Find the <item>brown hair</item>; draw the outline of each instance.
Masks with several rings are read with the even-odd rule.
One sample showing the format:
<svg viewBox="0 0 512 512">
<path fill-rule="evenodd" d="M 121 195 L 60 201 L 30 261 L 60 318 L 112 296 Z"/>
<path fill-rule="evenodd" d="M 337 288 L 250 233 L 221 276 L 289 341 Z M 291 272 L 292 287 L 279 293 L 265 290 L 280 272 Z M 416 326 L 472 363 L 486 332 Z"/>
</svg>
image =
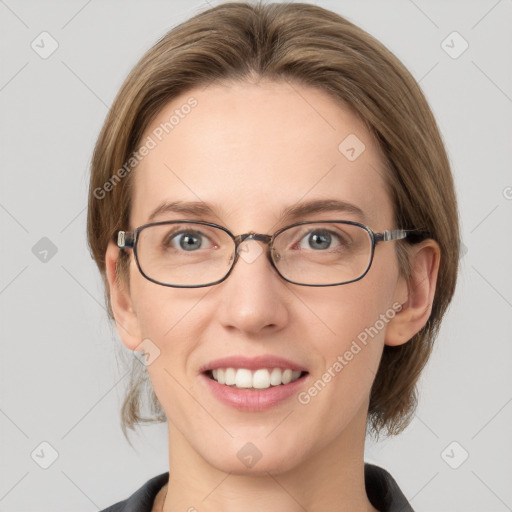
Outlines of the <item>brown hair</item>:
<svg viewBox="0 0 512 512">
<path fill-rule="evenodd" d="M 428 359 L 443 316 L 454 293 L 459 259 L 459 226 L 454 185 L 446 152 L 435 119 L 417 83 L 400 61 L 378 41 L 361 29 L 335 13 L 307 3 L 275 4 L 226 3 L 200 13 L 168 32 L 140 60 L 126 79 L 112 105 L 96 144 L 92 160 L 88 210 L 88 238 L 91 251 L 103 277 L 109 314 L 113 318 L 105 271 L 105 254 L 108 243 L 118 229 L 127 229 L 131 204 L 132 169 L 136 164 L 136 150 L 147 127 L 161 109 L 173 98 L 198 86 L 221 80 L 250 80 L 255 77 L 276 80 L 285 80 L 318 88 L 356 112 L 379 143 L 387 167 L 386 178 L 394 208 L 396 225 L 402 229 L 422 228 L 440 245 L 441 261 L 431 316 L 424 328 L 407 343 L 396 347 L 385 346 L 380 366 L 371 391 L 368 421 L 371 433 L 398 434 L 411 421 L 417 403 L 416 382 Z M 141 422 L 165 421 L 165 415 L 148 381 L 146 369 L 137 361 L 133 361 L 130 385 L 121 412 L 123 432 Z M 399 242 L 397 248 L 400 268 L 404 275 L 409 275 L 405 247 Z M 142 415 L 145 389 L 149 394 L 150 416 Z M 117 270 L 126 283 L 126 259 Z"/>
</svg>

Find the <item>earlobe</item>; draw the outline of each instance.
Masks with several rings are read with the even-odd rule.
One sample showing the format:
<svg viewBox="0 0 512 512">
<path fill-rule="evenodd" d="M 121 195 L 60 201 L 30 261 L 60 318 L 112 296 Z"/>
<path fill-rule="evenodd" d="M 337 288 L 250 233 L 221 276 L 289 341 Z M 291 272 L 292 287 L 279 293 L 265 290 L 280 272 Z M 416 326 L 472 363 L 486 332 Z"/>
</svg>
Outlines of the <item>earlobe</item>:
<svg viewBox="0 0 512 512">
<path fill-rule="evenodd" d="M 440 247 L 432 238 L 410 247 L 409 252 L 409 257 L 411 265 L 411 278 L 406 284 L 406 297 L 401 297 L 402 308 L 388 325 L 385 338 L 385 344 L 391 346 L 402 345 L 408 341 L 424 327 L 430 316 L 435 293 L 440 261 Z"/>
<path fill-rule="evenodd" d="M 137 316 L 133 306 L 129 288 L 118 275 L 116 268 L 117 260 L 119 256 L 119 248 L 111 241 L 108 246 L 105 256 L 106 272 L 109 285 L 109 290 L 111 305 L 117 329 L 120 337 L 124 345 L 131 350 L 135 350 L 141 343 L 141 335 Z"/>
</svg>

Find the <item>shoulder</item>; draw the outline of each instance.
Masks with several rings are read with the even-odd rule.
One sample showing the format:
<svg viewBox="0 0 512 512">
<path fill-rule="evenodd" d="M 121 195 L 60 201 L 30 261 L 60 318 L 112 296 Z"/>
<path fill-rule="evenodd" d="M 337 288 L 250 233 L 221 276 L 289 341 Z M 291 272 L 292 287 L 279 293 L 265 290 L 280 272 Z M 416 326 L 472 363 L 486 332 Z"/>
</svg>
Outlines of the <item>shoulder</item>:
<svg viewBox="0 0 512 512">
<path fill-rule="evenodd" d="M 373 464 L 365 463 L 365 482 L 366 492 L 371 503 L 376 508 L 381 512 L 414 512 L 412 508 L 396 482 L 389 472 L 382 468 Z"/>
<path fill-rule="evenodd" d="M 128 498 L 113 505 L 101 511 L 102 512 L 151 512 L 156 496 L 163 486 L 168 482 L 169 474 L 170 473 L 166 472 L 150 479 Z"/>
</svg>

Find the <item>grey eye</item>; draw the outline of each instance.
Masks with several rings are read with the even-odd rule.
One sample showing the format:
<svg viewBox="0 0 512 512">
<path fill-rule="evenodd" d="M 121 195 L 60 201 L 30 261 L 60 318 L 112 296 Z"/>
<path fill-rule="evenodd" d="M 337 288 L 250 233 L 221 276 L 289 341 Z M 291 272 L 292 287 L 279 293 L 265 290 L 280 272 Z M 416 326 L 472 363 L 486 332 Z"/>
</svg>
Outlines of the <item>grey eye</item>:
<svg viewBox="0 0 512 512">
<path fill-rule="evenodd" d="M 196 236 L 186 235 L 180 235 L 179 239 L 179 243 L 181 248 L 188 251 L 200 248 L 201 246 L 201 242 L 200 238 Z"/>
<path fill-rule="evenodd" d="M 316 250 L 321 249 L 326 249 L 330 246 L 332 238 L 330 234 L 326 232 L 317 232 L 312 233 L 311 232 L 307 238 L 308 243 L 311 248 Z"/>
<path fill-rule="evenodd" d="M 327 229 L 316 229 L 307 233 L 299 242 L 299 248 L 303 249 L 324 250 L 333 248 L 337 246 L 343 245 L 343 241 L 339 235 Z"/>
<path fill-rule="evenodd" d="M 202 248 L 203 242 L 206 236 L 197 231 L 191 231 L 189 230 L 176 233 L 174 233 L 168 237 L 166 244 L 167 245 L 175 249 L 180 249 L 186 251 L 194 251 L 198 249 Z"/>
</svg>

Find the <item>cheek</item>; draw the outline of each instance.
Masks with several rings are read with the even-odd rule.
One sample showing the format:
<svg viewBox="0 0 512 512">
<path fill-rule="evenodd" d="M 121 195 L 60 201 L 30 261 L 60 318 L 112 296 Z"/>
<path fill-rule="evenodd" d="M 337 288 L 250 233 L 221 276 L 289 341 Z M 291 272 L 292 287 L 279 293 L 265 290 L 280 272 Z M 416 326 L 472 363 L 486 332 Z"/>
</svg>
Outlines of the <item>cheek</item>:
<svg viewBox="0 0 512 512">
<path fill-rule="evenodd" d="M 359 339 L 364 342 L 365 334 L 370 330 L 377 341 L 383 341 L 386 325 L 394 315 L 393 305 L 395 300 L 398 278 L 398 269 L 388 265 L 380 265 L 376 264 L 362 280 L 337 287 L 318 289 L 311 289 L 302 296 L 303 303 L 308 305 L 311 312 L 311 322 L 316 314 L 316 323 L 323 326 L 323 336 L 318 336 L 318 342 L 326 341 L 326 347 L 330 347 L 338 351 L 348 347 L 353 339 Z M 386 318 L 384 324 L 382 322 L 383 314 Z M 326 353 L 333 352 L 327 348 Z M 378 330 L 376 334 L 374 327 Z"/>
<path fill-rule="evenodd" d="M 142 337 L 153 339 L 165 343 L 167 338 L 173 338 L 175 334 L 184 324 L 188 324 L 189 328 L 193 328 L 196 324 L 187 322 L 189 314 L 201 300 L 204 295 L 208 292 L 209 288 L 184 289 L 162 286 L 145 279 L 140 273 L 133 261 L 130 270 L 131 295 L 135 312 Z"/>
<path fill-rule="evenodd" d="M 309 303 L 321 319 L 312 327 L 313 317 L 310 322 L 302 320 L 303 343 L 311 348 L 312 353 L 318 354 L 317 371 L 312 375 L 308 386 L 297 398 L 303 412 L 313 419 L 316 427 L 325 433 L 322 443 L 326 443 L 340 435 L 352 421 L 361 422 L 360 428 L 364 428 L 372 385 L 376 375 L 382 354 L 387 323 L 394 317 L 394 310 L 390 310 L 390 292 L 386 287 L 390 283 L 382 283 L 382 288 L 376 287 L 369 279 L 365 284 L 364 280 L 328 291 L 324 290 L 314 297 L 311 296 L 303 301 Z"/>
<path fill-rule="evenodd" d="M 189 392 L 194 392 L 195 364 L 194 354 L 204 335 L 205 327 L 212 320 L 200 304 L 208 289 L 190 289 L 186 290 L 160 286 L 146 280 L 137 283 L 133 290 L 133 294 L 136 298 L 135 306 L 142 338 L 150 340 L 149 344 L 155 354 L 147 368 L 153 389 L 169 420 L 186 428 L 185 419 L 200 413 L 190 404 L 191 398 Z"/>
<path fill-rule="evenodd" d="M 315 349 L 323 355 L 323 363 L 324 373 L 322 380 L 330 381 L 334 380 L 333 375 L 343 375 L 342 379 L 337 379 L 339 386 L 351 392 L 357 388 L 370 388 L 372 379 L 377 370 L 384 344 L 385 334 L 387 324 L 392 317 L 389 313 L 388 300 L 376 294 L 368 294 L 362 287 L 356 288 L 352 290 L 347 289 L 336 294 L 336 298 L 327 299 L 319 310 L 326 328 L 323 336 L 310 330 L 310 343 L 316 345 Z"/>
<path fill-rule="evenodd" d="M 195 384 L 195 366 L 197 362 L 194 358 L 194 354 L 200 341 L 204 336 L 205 327 L 211 320 L 208 312 L 201 308 L 201 302 L 208 289 L 191 289 L 185 290 L 157 285 L 145 279 L 141 281 L 135 276 L 133 292 L 134 304 L 141 336 L 150 347 L 151 361 L 147 369 L 154 391 L 170 420 L 174 422 L 176 415 L 180 418 L 180 409 L 190 401 L 190 396 L 184 392 L 181 383 Z"/>
<path fill-rule="evenodd" d="M 307 342 L 315 346 L 315 351 L 323 356 L 321 365 L 325 371 L 320 377 L 323 382 L 336 382 L 332 389 L 346 397 L 346 393 L 369 393 L 372 382 L 376 374 L 382 353 L 387 326 L 396 314 L 395 294 L 398 277 L 398 268 L 393 263 L 391 255 L 391 261 L 377 263 L 362 280 L 338 287 L 311 290 L 303 299 L 304 303 L 309 305 L 314 314 L 310 314 L 310 322 L 301 320 L 304 331 L 309 333 Z"/>
</svg>

